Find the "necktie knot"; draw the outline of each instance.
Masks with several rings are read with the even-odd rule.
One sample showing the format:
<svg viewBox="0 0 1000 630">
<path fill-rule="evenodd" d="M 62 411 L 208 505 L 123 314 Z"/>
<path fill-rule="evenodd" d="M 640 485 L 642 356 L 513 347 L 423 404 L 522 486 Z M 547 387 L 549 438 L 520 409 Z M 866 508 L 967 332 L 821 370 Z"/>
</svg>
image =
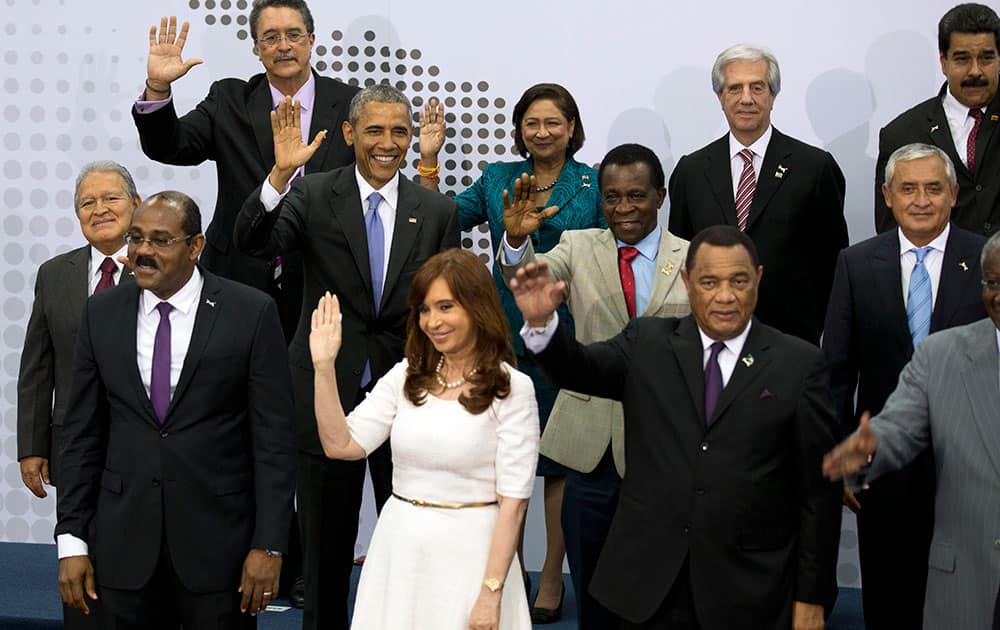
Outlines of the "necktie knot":
<svg viewBox="0 0 1000 630">
<path fill-rule="evenodd" d="M 155 308 L 159 311 L 161 319 L 168 317 L 173 308 L 169 302 L 164 301 L 157 304 Z"/>
<path fill-rule="evenodd" d="M 713 343 L 710 347 L 710 361 L 716 361 L 718 356 L 722 350 L 726 347 L 724 342 L 718 341 Z"/>
<path fill-rule="evenodd" d="M 971 116 L 977 123 L 982 120 L 983 116 L 982 110 L 978 108 L 970 108 L 969 112 L 969 116 Z"/>
<path fill-rule="evenodd" d="M 638 255 L 640 251 L 636 248 L 631 246 L 624 246 L 619 248 L 618 252 L 619 254 L 619 259 L 627 263 L 631 263 Z"/>
<path fill-rule="evenodd" d="M 378 192 L 376 191 L 371 193 L 367 199 L 368 201 L 368 213 L 376 212 L 380 204 L 384 197 Z"/>
<path fill-rule="evenodd" d="M 752 165 L 754 153 L 750 148 L 745 148 L 739 152 L 739 156 L 743 159 L 745 165 Z"/>
<path fill-rule="evenodd" d="M 915 254 L 917 260 L 917 264 L 923 264 L 926 257 L 929 252 L 934 248 L 930 246 L 924 246 L 926 247 L 914 248 L 910 250 Z"/>
<path fill-rule="evenodd" d="M 117 271 L 117 266 L 112 258 L 108 257 L 105 257 L 101 264 L 99 268 L 101 272 L 105 273 L 112 274 Z"/>
</svg>

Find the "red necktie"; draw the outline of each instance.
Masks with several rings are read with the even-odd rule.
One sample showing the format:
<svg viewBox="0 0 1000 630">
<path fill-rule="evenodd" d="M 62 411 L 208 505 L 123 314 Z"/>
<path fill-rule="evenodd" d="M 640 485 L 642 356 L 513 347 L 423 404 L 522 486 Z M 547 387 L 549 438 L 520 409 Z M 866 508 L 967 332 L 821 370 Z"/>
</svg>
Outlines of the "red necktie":
<svg viewBox="0 0 1000 630">
<path fill-rule="evenodd" d="M 117 267 L 115 263 L 110 257 L 106 257 L 102 262 L 99 268 L 101 272 L 101 277 L 95 288 L 94 292 L 95 294 L 115 286 L 114 274 L 117 270 Z"/>
<path fill-rule="evenodd" d="M 974 118 L 974 125 L 969 135 L 967 142 L 967 166 L 970 173 L 974 173 L 975 164 L 976 144 L 977 137 L 983 120 L 983 112 L 978 108 L 970 108 L 969 115 Z"/>
<path fill-rule="evenodd" d="M 636 313 L 635 278 L 631 265 L 631 261 L 635 259 L 639 252 L 637 248 L 630 246 L 624 246 L 618 249 L 619 257 L 619 267 L 621 282 L 629 319 L 636 318 Z"/>
<path fill-rule="evenodd" d="M 735 197 L 738 227 L 741 231 L 745 231 L 750 208 L 755 190 L 755 172 L 753 166 L 753 157 L 754 153 L 749 149 L 744 148 L 738 155 L 744 160 L 744 168 L 742 170 Z"/>
</svg>

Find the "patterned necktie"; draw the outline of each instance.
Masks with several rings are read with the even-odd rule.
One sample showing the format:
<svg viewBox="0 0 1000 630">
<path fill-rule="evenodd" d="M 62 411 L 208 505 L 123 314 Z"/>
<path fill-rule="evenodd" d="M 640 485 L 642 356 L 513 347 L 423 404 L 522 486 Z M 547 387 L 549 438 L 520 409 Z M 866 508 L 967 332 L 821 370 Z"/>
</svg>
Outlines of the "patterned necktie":
<svg viewBox="0 0 1000 630">
<path fill-rule="evenodd" d="M 750 208 L 755 190 L 755 172 L 753 166 L 753 159 L 754 153 L 750 149 L 744 148 L 738 155 L 744 160 L 744 166 L 739 181 L 735 197 L 738 227 L 741 231 L 745 231 Z"/>
<path fill-rule="evenodd" d="M 98 293 L 106 289 L 115 287 L 114 274 L 117 270 L 117 267 L 114 261 L 109 257 L 105 257 L 99 268 L 101 276 L 94 290 L 94 294 Z"/>
<path fill-rule="evenodd" d="M 967 167 L 970 173 L 974 173 L 975 165 L 976 144 L 977 138 L 983 119 L 983 112 L 978 108 L 970 108 L 969 115 L 975 120 L 974 125 L 969 135 L 967 142 Z"/>
<path fill-rule="evenodd" d="M 620 274 L 620 278 L 629 319 L 634 319 L 636 316 L 636 305 L 635 282 L 634 274 L 631 263 L 639 253 L 637 248 L 630 246 L 623 246 L 618 249 L 618 261 Z"/>
<path fill-rule="evenodd" d="M 933 248 L 929 246 L 908 250 L 915 254 L 917 261 L 912 270 L 910 278 L 907 303 L 907 318 L 914 349 L 929 334 L 929 330 L 932 310 L 932 298 L 930 276 L 923 262 L 928 254 Z"/>
<path fill-rule="evenodd" d="M 155 333 L 150 384 L 150 400 L 158 418 L 161 424 L 164 422 L 170 402 L 171 333 L 171 327 L 169 315 L 173 307 L 167 302 L 160 302 L 156 307 L 160 314 L 160 319 Z"/>
<path fill-rule="evenodd" d="M 714 412 L 723 389 L 723 382 L 721 370 L 718 361 L 718 355 L 725 346 L 724 342 L 718 341 L 710 345 L 710 355 L 705 367 L 705 373 L 704 377 L 705 383 L 704 394 L 706 423 L 709 427 L 712 423 Z"/>
</svg>

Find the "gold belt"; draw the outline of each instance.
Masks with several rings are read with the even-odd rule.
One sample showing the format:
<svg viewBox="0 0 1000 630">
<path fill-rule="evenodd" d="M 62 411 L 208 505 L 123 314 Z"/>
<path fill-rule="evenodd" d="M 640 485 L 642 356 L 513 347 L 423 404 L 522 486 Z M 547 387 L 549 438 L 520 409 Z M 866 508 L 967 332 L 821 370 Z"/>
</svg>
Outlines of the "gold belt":
<svg viewBox="0 0 1000 630">
<path fill-rule="evenodd" d="M 419 507 L 428 507 L 452 509 L 456 509 L 480 507 L 485 507 L 495 505 L 499 502 L 495 501 L 487 502 L 470 502 L 462 503 L 460 502 L 446 503 L 427 501 L 407 498 L 393 492 L 392 496 L 400 500 Z"/>
</svg>

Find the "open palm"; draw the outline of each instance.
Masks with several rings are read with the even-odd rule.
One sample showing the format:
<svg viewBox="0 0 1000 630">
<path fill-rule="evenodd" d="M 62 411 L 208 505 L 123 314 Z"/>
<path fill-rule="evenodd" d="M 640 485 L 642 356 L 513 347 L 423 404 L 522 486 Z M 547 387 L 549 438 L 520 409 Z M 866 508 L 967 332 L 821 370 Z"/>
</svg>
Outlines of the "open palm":
<svg viewBox="0 0 1000 630">
<path fill-rule="evenodd" d="M 160 84 L 164 89 L 175 80 L 183 76 L 194 66 L 203 63 L 201 59 L 191 58 L 185 61 L 182 57 L 183 48 L 186 42 L 189 26 L 189 22 L 183 22 L 178 34 L 176 16 L 162 17 L 158 30 L 156 24 L 150 28 L 149 35 L 150 48 L 147 64 L 147 80 Z"/>
</svg>

